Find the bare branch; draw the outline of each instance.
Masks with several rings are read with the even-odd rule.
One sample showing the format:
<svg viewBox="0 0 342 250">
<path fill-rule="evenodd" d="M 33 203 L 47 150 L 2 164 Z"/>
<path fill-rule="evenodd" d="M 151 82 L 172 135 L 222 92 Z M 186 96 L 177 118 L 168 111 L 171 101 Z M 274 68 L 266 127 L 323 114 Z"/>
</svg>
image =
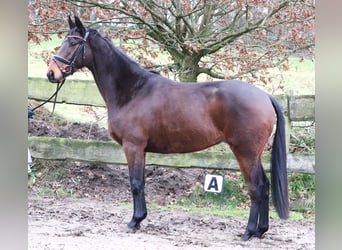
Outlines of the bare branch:
<svg viewBox="0 0 342 250">
<path fill-rule="evenodd" d="M 167 51 L 173 62 L 173 66 L 178 72 L 181 80 L 195 80 L 199 74 L 203 73 L 219 79 L 241 77 L 247 80 L 257 72 L 265 71 L 269 68 L 283 65 L 289 56 L 304 51 L 311 53 L 314 40 L 314 25 L 315 11 L 314 0 L 273 0 L 265 1 L 245 0 L 241 1 L 227 0 L 210 1 L 206 0 L 134 0 L 130 1 L 122 0 L 101 1 L 95 0 L 75 0 L 57 1 L 42 0 L 38 1 L 29 1 L 29 24 L 28 39 L 37 42 L 41 40 L 48 39 L 50 35 L 56 32 L 60 34 L 67 31 L 67 25 L 64 21 L 68 14 L 75 13 L 85 21 L 88 26 L 100 29 L 105 33 L 113 38 L 120 38 L 122 45 L 129 40 L 135 44 L 124 47 L 143 63 L 149 66 L 153 63 L 147 56 L 156 57 L 155 45 L 163 51 Z"/>
</svg>

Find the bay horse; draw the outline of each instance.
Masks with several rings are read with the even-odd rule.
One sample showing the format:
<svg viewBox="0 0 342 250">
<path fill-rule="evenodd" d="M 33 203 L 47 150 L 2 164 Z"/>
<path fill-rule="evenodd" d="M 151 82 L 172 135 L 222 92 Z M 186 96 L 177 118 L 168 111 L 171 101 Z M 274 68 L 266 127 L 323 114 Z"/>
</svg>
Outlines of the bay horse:
<svg viewBox="0 0 342 250">
<path fill-rule="evenodd" d="M 108 129 L 110 136 L 122 146 L 128 164 L 130 185 L 133 198 L 133 215 L 128 227 L 134 231 L 140 228 L 141 221 L 147 217 L 147 211 L 144 192 L 145 180 L 145 152 L 166 153 L 184 153 L 198 151 L 222 142 L 229 145 L 236 158 L 247 186 L 251 202 L 249 217 L 245 232 L 240 236 L 243 241 L 253 236 L 261 238 L 269 227 L 269 182 L 261 162 L 261 155 L 276 123 L 276 129 L 272 146 L 271 167 L 271 182 L 273 202 L 279 217 L 283 219 L 288 218 L 288 197 L 284 117 L 280 107 L 275 99 L 260 89 L 248 83 L 235 80 L 218 81 L 198 83 L 182 83 L 171 80 L 145 69 L 116 47 L 109 38 L 102 35 L 97 30 L 85 27 L 77 16 L 73 21 L 69 16 L 68 21 L 70 29 L 56 55 L 53 55 L 47 71 L 47 76 L 50 82 L 59 83 L 79 69 L 85 67 L 90 70 L 107 107 L 108 117 Z"/>
</svg>

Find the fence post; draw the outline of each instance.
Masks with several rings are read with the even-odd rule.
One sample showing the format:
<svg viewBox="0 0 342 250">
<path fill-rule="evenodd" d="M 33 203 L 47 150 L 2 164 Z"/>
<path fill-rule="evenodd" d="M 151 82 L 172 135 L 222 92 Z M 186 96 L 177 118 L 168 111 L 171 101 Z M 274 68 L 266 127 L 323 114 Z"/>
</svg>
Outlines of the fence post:
<svg viewBox="0 0 342 250">
<path fill-rule="evenodd" d="M 286 147 L 287 151 L 285 152 L 289 153 L 290 138 L 291 130 L 291 124 L 290 120 L 288 116 L 288 114 L 284 114 L 285 122 L 285 127 L 286 143 Z"/>
</svg>

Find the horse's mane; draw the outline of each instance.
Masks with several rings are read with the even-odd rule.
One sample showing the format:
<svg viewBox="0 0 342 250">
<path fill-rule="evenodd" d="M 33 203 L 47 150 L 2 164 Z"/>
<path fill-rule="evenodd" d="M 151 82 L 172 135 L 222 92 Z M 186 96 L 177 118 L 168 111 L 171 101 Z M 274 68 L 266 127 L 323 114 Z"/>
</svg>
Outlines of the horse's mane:
<svg viewBox="0 0 342 250">
<path fill-rule="evenodd" d="M 111 51 L 114 57 L 108 57 L 107 55 L 103 58 L 102 65 L 106 59 L 111 65 L 115 65 L 112 68 L 114 75 L 116 78 L 116 89 L 117 93 L 121 93 L 117 97 L 117 101 L 119 105 L 122 105 L 128 101 L 138 92 L 145 86 L 145 89 L 149 89 L 150 86 L 146 86 L 147 78 L 159 76 L 161 75 L 154 71 L 151 72 L 145 69 L 134 60 L 130 57 L 122 50 L 114 45 L 113 41 L 107 36 L 102 34 L 94 29 L 88 29 L 92 37 L 103 40 Z M 103 45 L 101 46 L 94 46 L 98 49 L 103 49 Z"/>
<path fill-rule="evenodd" d="M 112 50 L 115 51 L 116 54 L 120 56 L 120 58 L 131 64 L 135 67 L 136 67 L 145 71 L 145 69 L 138 64 L 135 60 L 130 57 L 121 49 L 114 44 L 111 38 L 106 35 L 105 35 L 94 29 L 90 29 L 90 28 L 88 29 L 90 33 L 94 33 L 95 36 L 98 36 L 103 39 Z"/>
</svg>

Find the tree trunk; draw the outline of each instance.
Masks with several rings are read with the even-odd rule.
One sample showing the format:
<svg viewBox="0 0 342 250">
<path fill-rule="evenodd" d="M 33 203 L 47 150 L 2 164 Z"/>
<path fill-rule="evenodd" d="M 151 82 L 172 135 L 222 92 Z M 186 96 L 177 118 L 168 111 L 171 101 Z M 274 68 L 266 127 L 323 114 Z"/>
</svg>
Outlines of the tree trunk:
<svg viewBox="0 0 342 250">
<path fill-rule="evenodd" d="M 179 67 L 178 71 L 179 73 L 179 80 L 183 82 L 197 82 L 197 77 L 199 74 L 199 68 L 198 64 L 200 60 L 200 57 L 197 55 L 193 54 L 191 55 L 185 55 L 182 60 L 178 63 Z"/>
</svg>

